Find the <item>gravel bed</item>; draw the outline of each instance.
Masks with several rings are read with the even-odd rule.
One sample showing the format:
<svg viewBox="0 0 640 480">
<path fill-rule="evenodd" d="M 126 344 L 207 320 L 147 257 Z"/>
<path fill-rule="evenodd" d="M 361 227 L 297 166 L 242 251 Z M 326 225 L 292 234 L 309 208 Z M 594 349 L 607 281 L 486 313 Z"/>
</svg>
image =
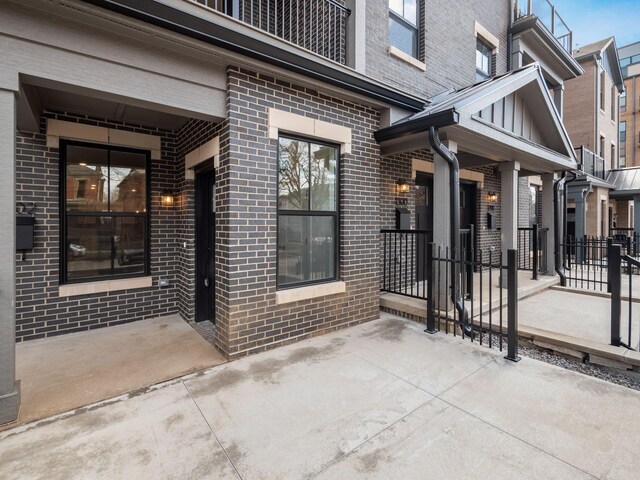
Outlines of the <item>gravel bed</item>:
<svg viewBox="0 0 640 480">
<path fill-rule="evenodd" d="M 622 386 L 640 391 L 640 374 L 633 376 L 618 372 L 612 369 L 592 364 L 583 363 L 576 359 L 536 347 L 524 344 L 520 342 L 518 349 L 520 356 L 531 358 L 540 361 L 601 379 Z M 499 349 L 498 336 L 493 334 L 492 349 Z M 488 334 L 483 334 L 483 345 L 488 346 Z M 506 354 L 506 337 L 503 343 L 503 350 Z"/>
</svg>

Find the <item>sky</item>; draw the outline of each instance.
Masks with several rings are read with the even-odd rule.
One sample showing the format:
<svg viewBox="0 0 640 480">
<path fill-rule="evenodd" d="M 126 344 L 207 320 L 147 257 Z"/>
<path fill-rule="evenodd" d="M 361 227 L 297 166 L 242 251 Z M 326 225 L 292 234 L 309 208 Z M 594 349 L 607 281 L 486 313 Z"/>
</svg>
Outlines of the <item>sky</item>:
<svg viewBox="0 0 640 480">
<path fill-rule="evenodd" d="M 620 47 L 640 40 L 640 0 L 550 0 L 573 32 L 574 47 L 583 46 L 610 36 L 616 36 L 616 46 Z"/>
</svg>

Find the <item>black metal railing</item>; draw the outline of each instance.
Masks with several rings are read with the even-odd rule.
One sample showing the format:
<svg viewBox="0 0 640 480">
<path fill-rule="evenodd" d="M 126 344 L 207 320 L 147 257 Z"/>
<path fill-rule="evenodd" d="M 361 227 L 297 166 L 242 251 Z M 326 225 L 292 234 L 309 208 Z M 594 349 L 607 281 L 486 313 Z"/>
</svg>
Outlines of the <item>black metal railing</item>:
<svg viewBox="0 0 640 480">
<path fill-rule="evenodd" d="M 578 167 L 580 171 L 601 179 L 605 179 L 606 173 L 605 163 L 604 159 L 593 152 L 587 149 L 583 146 L 574 148 L 578 161 Z"/>
<path fill-rule="evenodd" d="M 383 269 L 382 274 L 381 291 L 422 299 L 427 299 L 426 271 L 427 269 L 426 258 L 427 245 L 434 240 L 432 230 L 381 230 Z M 469 228 L 460 230 L 460 243 L 464 261 L 474 261 L 475 249 L 475 229 L 472 224 Z M 463 291 L 467 296 L 473 289 L 473 271 L 469 270 L 462 279 Z"/>
<path fill-rule="evenodd" d="M 336 0 L 194 0 L 200 4 L 206 6 L 216 11 L 233 17 L 243 22 L 332 60 L 342 64 L 346 64 L 347 24 L 350 10 Z"/>
<path fill-rule="evenodd" d="M 514 21 L 527 16 L 534 15 L 539 18 L 542 23 L 552 34 L 558 41 L 563 48 L 571 55 L 572 53 L 572 32 L 556 10 L 554 5 L 547 0 L 512 0 L 512 4 L 514 15 Z"/>
<path fill-rule="evenodd" d="M 518 270 L 532 271 L 532 278 L 537 281 L 539 274 L 547 274 L 547 269 L 547 240 L 548 228 L 540 227 L 536 224 L 531 227 L 519 227 L 517 234 Z"/>
<path fill-rule="evenodd" d="M 460 335 L 480 344 L 498 348 L 501 352 L 506 342 L 508 360 L 518 361 L 518 330 L 517 319 L 518 301 L 517 250 L 508 250 L 507 266 L 503 264 L 502 253 L 495 253 L 492 248 L 486 253 L 479 249 L 475 259 L 466 261 L 464 253 L 458 257 L 451 250 L 430 244 L 427 250 L 427 263 L 430 267 L 427 271 L 427 333 L 443 331 L 448 334 Z M 464 282 L 467 272 L 477 272 L 479 279 L 468 296 L 464 294 Z M 506 282 L 500 279 L 506 275 Z"/>
<path fill-rule="evenodd" d="M 569 236 L 560 243 L 561 265 L 562 270 L 561 281 L 562 286 L 600 291 L 608 291 L 608 276 L 607 249 L 612 240 L 607 237 L 590 236 L 578 237 Z"/>
<path fill-rule="evenodd" d="M 634 299 L 633 284 L 634 276 L 640 274 L 640 261 L 630 256 L 622 254 L 622 245 L 610 243 L 608 250 L 610 284 L 611 300 L 611 345 L 627 348 L 633 350 L 640 350 L 640 320 L 635 328 L 638 331 L 634 337 Z M 622 295 L 626 293 L 627 313 L 623 316 Z M 624 277 L 628 283 L 623 289 L 622 281 Z M 637 338 L 638 343 L 634 345 L 634 338 Z"/>
<path fill-rule="evenodd" d="M 381 230 L 383 269 L 381 291 L 417 298 L 426 299 L 427 293 L 426 277 L 427 265 L 426 249 L 428 244 L 433 241 L 433 234 L 431 230 Z"/>
</svg>

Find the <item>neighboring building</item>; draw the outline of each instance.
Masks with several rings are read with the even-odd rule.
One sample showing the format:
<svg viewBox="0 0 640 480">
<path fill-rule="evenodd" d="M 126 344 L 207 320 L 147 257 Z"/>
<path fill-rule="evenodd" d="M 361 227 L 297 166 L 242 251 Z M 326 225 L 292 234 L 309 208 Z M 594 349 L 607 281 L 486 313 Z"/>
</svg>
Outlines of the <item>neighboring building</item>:
<svg viewBox="0 0 640 480">
<path fill-rule="evenodd" d="M 569 182 L 567 205 L 567 235 L 581 238 L 585 235 L 594 236 L 608 236 L 611 228 L 617 225 L 616 202 L 610 200 L 609 194 L 613 186 L 607 179 L 608 172 L 619 167 L 618 148 L 619 96 L 625 91 L 614 38 L 610 37 L 578 48 L 574 52 L 574 56 L 586 73 L 582 76 L 566 83 L 565 88 L 565 106 L 564 123 L 577 153 L 579 168 L 575 173 L 576 178 Z"/>
<path fill-rule="evenodd" d="M 640 122 L 637 117 L 640 110 L 640 41 L 618 49 L 621 70 L 624 80 L 625 90 L 620 97 L 619 113 L 620 117 L 619 128 L 619 162 L 620 170 L 611 172 L 607 180 L 615 186 L 615 191 L 611 191 L 611 198 L 616 198 L 617 208 L 616 225 L 617 229 L 614 233 L 627 235 L 634 229 L 636 236 L 640 236 L 640 200 L 640 152 Z"/>
<path fill-rule="evenodd" d="M 640 111 L 640 41 L 618 49 L 625 86 L 625 90 L 620 99 L 620 167 L 640 167 L 640 121 L 637 116 Z"/>
<path fill-rule="evenodd" d="M 380 308 L 381 229 L 395 227 L 396 204 L 407 204 L 411 225 L 432 230 L 435 243 L 451 247 L 449 167 L 442 152 L 456 152 L 460 164 L 462 224 L 475 225 L 476 245 L 506 250 L 517 247 L 520 178 L 534 178 L 541 186 L 541 223 L 550 229 L 545 248 L 553 252 L 553 187 L 558 172 L 576 169 L 575 155 L 562 123 L 563 82 L 583 72 L 571 55 L 571 34 L 544 23 L 545 13 L 526 10 L 516 2 L 484 0 L 459 8 L 453 3 L 434 0 L 265 1 L 257 2 L 92 0 L 4 1 L 0 7 L 0 176 L 0 199 L 35 205 L 34 249 L 16 255 L 15 216 L 10 207 L 0 211 L 0 311 L 0 423 L 16 418 L 19 395 L 14 366 L 15 343 L 175 313 L 190 321 L 214 320 L 216 346 L 231 359 L 376 318 Z M 552 273 L 553 254 L 546 256 Z"/>
</svg>

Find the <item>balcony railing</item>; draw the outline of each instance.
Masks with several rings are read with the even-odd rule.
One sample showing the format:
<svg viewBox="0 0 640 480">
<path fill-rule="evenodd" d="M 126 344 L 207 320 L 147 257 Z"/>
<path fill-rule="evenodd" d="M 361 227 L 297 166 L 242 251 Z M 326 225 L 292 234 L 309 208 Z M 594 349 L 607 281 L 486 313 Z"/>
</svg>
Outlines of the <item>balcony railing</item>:
<svg viewBox="0 0 640 480">
<path fill-rule="evenodd" d="M 578 166 L 580 171 L 601 179 L 604 179 L 606 174 L 605 167 L 605 163 L 604 159 L 582 146 L 575 149 L 578 160 Z"/>
<path fill-rule="evenodd" d="M 554 5 L 547 0 L 512 0 L 514 15 L 514 21 L 527 16 L 537 16 L 543 24 L 553 35 L 567 52 L 572 55 L 572 32 L 556 10 Z"/>
<path fill-rule="evenodd" d="M 191 0 L 216 11 L 233 17 L 247 24 L 269 33 L 341 64 L 346 64 L 347 21 L 351 11 L 336 0 Z"/>
</svg>

